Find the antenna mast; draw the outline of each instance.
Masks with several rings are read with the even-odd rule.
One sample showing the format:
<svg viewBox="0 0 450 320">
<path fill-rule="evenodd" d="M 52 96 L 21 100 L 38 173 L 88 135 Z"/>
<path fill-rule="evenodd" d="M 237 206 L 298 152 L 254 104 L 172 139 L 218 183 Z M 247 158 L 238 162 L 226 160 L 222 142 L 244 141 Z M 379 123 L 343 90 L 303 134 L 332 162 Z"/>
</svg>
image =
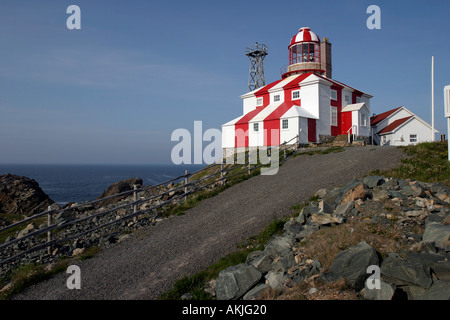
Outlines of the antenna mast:
<svg viewBox="0 0 450 320">
<path fill-rule="evenodd" d="M 264 59 L 268 52 L 266 45 L 256 42 L 254 47 L 247 47 L 245 54 L 249 57 L 250 61 L 250 65 L 248 85 L 249 90 L 252 91 L 265 85 L 264 64 Z"/>
</svg>

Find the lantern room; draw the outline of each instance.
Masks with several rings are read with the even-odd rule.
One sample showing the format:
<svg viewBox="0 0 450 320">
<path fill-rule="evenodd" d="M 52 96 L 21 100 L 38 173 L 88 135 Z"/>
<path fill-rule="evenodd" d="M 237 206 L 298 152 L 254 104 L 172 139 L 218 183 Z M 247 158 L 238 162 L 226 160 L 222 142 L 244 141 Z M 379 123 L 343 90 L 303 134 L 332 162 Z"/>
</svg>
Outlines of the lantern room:
<svg viewBox="0 0 450 320">
<path fill-rule="evenodd" d="M 302 27 L 296 35 L 292 39 L 289 45 L 289 66 L 282 73 L 282 77 L 284 78 L 291 75 L 300 74 L 308 72 L 312 72 L 321 75 L 325 75 L 326 71 L 326 67 L 329 63 L 331 66 L 331 61 L 321 61 L 323 60 L 327 60 L 327 56 L 331 58 L 331 55 L 326 54 L 328 50 L 332 51 L 330 45 L 325 38 L 321 45 L 320 38 L 308 27 Z M 326 42 L 326 45 L 322 44 Z"/>
</svg>

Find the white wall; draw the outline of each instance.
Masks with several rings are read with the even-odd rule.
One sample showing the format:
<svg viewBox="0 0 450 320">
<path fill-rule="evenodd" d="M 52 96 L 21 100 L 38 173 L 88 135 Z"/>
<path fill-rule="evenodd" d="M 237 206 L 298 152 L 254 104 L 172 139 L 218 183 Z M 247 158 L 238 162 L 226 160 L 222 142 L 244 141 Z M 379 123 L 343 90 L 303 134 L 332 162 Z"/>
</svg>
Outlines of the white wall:
<svg viewBox="0 0 450 320">
<path fill-rule="evenodd" d="M 243 113 L 244 115 L 249 112 L 255 109 L 256 109 L 256 102 L 257 98 L 254 96 L 249 96 L 251 97 L 247 97 L 243 98 Z"/>
<path fill-rule="evenodd" d="M 296 143 L 296 140 L 290 141 L 291 139 L 292 139 L 298 135 L 299 131 L 299 121 L 300 117 L 291 117 L 287 118 L 280 118 L 280 143 L 291 141 L 289 143 L 290 144 Z M 283 119 L 287 119 L 288 121 L 288 129 L 282 129 L 282 121 Z"/>
<path fill-rule="evenodd" d="M 234 125 L 230 125 L 228 126 L 222 126 L 222 148 L 226 148 L 235 147 L 235 127 Z"/>
<path fill-rule="evenodd" d="M 319 93 L 319 116 L 318 114 L 319 119 L 316 123 L 316 133 L 319 135 L 331 135 L 331 99 L 330 101 L 331 91 L 330 86 L 322 83 L 318 85 Z"/>
<path fill-rule="evenodd" d="M 263 121 L 256 121 L 252 122 L 249 122 L 249 147 L 258 146 L 263 146 L 264 144 L 264 130 Z M 256 133 L 254 130 L 254 123 L 258 123 L 258 129 L 259 129 Z"/>
<path fill-rule="evenodd" d="M 415 118 L 410 121 L 402 126 L 396 131 L 392 134 L 386 135 L 389 141 L 386 145 L 398 146 L 402 146 L 424 142 L 431 141 L 431 128 L 427 126 L 420 121 Z M 417 134 L 417 143 L 410 143 L 410 134 Z M 403 137 L 403 141 L 400 141 L 402 137 Z"/>
</svg>

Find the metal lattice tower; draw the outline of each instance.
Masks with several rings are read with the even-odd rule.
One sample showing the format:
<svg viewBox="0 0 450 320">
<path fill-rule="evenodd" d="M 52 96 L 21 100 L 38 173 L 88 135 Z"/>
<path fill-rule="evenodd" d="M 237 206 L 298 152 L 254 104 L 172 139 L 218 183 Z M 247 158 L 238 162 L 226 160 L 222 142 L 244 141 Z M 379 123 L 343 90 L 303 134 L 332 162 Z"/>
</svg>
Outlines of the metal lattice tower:
<svg viewBox="0 0 450 320">
<path fill-rule="evenodd" d="M 249 90 L 252 91 L 265 85 L 264 64 L 264 59 L 268 52 L 266 45 L 256 42 L 254 47 L 246 47 L 246 54 L 250 60 L 250 65 L 248 85 Z"/>
</svg>

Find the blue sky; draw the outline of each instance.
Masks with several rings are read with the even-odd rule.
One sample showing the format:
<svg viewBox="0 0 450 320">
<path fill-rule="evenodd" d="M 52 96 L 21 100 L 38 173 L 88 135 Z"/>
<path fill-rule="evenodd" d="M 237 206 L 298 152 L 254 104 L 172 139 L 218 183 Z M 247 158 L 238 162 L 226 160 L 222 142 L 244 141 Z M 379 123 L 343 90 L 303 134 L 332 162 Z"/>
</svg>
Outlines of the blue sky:
<svg viewBox="0 0 450 320">
<path fill-rule="evenodd" d="M 447 133 L 443 109 L 443 86 L 450 84 L 449 1 L 376 1 L 354 0 L 332 1 L 250 1 L 244 0 L 210 1 L 153 1 L 97 0 L 45 1 L 1 0 L 0 7 L 0 163 L 32 163 L 135 164 L 170 163 L 170 153 L 176 142 L 171 141 L 171 132 L 178 128 L 186 128 L 193 133 L 194 120 L 203 120 L 203 129 L 216 128 L 242 114 L 241 95 L 247 92 L 249 60 L 245 55 L 245 48 L 257 42 L 267 44 L 269 53 L 265 61 L 266 83 L 280 79 L 280 68 L 288 63 L 288 43 L 301 26 L 308 26 L 321 37 L 327 37 L 332 44 L 334 79 L 373 95 L 370 112 L 379 113 L 400 106 L 405 106 L 431 124 L 431 56 L 435 55 L 435 124 L 440 133 Z M 67 30 L 67 7 L 73 3 L 81 7 L 81 30 Z M 377 4 L 381 10 L 381 30 L 369 30 L 366 26 L 367 6 Z"/>
</svg>

